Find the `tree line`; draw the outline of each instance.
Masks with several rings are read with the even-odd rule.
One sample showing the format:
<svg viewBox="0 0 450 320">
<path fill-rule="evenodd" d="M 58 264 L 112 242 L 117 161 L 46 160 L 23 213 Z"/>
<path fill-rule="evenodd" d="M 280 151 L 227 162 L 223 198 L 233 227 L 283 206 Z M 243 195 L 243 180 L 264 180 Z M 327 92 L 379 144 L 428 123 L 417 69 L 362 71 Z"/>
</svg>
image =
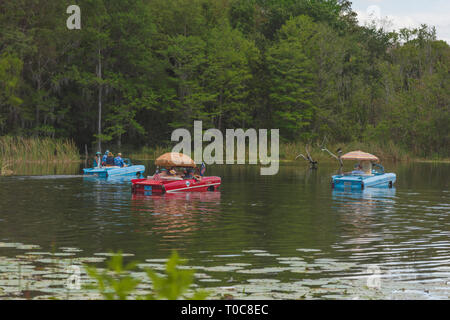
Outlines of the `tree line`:
<svg viewBox="0 0 450 320">
<path fill-rule="evenodd" d="M 436 38 L 435 28 L 425 25 L 415 29 L 404 29 L 391 32 L 373 25 L 360 26 L 348 0 L 78 0 L 76 4 L 81 8 L 81 30 L 68 30 L 66 9 L 74 1 L 6 0 L 0 3 L 0 135 L 31 136 L 72 139 L 81 147 L 86 144 L 95 150 L 101 142 L 111 145 L 141 147 L 167 144 L 174 128 L 192 128 L 194 120 L 203 120 L 203 128 L 279 128 L 282 141 L 310 141 L 326 139 L 333 142 L 372 141 L 383 143 L 392 142 L 418 155 L 449 155 L 450 127 L 450 46 Z"/>
</svg>

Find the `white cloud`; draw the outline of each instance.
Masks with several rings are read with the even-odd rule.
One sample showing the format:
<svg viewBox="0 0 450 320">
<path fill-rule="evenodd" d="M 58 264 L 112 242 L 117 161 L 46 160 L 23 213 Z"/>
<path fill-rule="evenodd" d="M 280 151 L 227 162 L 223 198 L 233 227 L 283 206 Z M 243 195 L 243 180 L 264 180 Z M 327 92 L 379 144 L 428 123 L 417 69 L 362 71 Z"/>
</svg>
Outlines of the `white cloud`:
<svg viewBox="0 0 450 320">
<path fill-rule="evenodd" d="M 355 10 L 358 15 L 358 20 L 361 25 L 364 25 L 370 23 L 375 19 L 377 26 L 378 26 L 390 31 L 394 30 L 398 30 L 402 28 L 413 28 L 418 27 L 422 24 L 426 24 L 430 26 L 435 26 L 437 31 L 437 37 L 439 40 L 443 40 L 450 44 L 450 15 L 447 13 L 426 13 L 428 12 L 404 14 L 400 15 L 396 14 L 384 14 L 382 10 L 377 6 L 371 5 L 367 9 L 366 11 Z"/>
</svg>

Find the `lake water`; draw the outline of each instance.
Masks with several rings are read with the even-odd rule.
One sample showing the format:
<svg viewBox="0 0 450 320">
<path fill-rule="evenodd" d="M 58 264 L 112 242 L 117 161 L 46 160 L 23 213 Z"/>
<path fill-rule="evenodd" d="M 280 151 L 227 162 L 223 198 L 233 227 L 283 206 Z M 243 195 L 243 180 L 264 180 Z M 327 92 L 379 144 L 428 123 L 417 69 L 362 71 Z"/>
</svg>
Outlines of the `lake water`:
<svg viewBox="0 0 450 320">
<path fill-rule="evenodd" d="M 46 299 L 52 297 L 64 299 L 97 298 L 90 290 L 69 290 L 66 286 L 68 267 L 89 263 L 101 266 L 111 251 L 123 250 L 129 260 L 139 260 L 141 268 L 163 269 L 165 260 L 174 249 L 196 270 L 195 286 L 210 289 L 210 298 L 223 298 L 226 294 L 238 299 L 450 299 L 450 165 L 421 163 L 385 164 L 386 171 L 398 173 L 395 189 L 367 189 L 362 192 L 336 192 L 330 188 L 330 177 L 336 170 L 335 163 L 321 164 L 317 171 L 310 171 L 303 162 L 283 164 L 277 176 L 260 176 L 258 166 L 209 166 L 206 174 L 222 176 L 221 192 L 211 193 L 191 193 L 160 196 L 132 196 L 130 180 L 115 181 L 81 177 L 79 164 L 61 168 L 24 166 L 18 172 L 22 176 L 0 177 L 0 298 L 27 298 Z M 147 172 L 155 170 L 151 162 L 143 162 L 147 167 Z M 81 267 L 81 282 L 89 280 Z"/>
</svg>

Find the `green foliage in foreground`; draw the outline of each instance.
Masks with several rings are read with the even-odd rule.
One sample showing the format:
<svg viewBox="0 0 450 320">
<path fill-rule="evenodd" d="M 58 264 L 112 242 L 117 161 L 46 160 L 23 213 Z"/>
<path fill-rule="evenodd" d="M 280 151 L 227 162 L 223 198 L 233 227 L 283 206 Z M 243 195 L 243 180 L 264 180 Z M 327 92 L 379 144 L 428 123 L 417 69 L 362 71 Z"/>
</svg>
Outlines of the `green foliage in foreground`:
<svg viewBox="0 0 450 320">
<path fill-rule="evenodd" d="M 131 298 L 141 300 L 158 300 L 163 299 L 174 300 L 181 299 L 202 300 L 206 298 L 208 294 L 204 291 L 199 290 L 194 292 L 191 296 L 187 296 L 187 292 L 193 282 L 194 276 L 194 270 L 182 270 L 178 267 L 186 263 L 186 261 L 180 258 L 175 250 L 166 264 L 165 274 L 161 275 L 150 269 L 145 269 L 146 274 L 152 283 L 152 289 L 150 293 L 145 295 L 139 295 L 135 293 L 138 286 L 144 283 L 140 278 L 132 277 L 131 271 L 136 269 L 137 263 L 133 262 L 124 265 L 122 253 L 120 252 L 113 254 L 107 264 L 107 269 L 100 270 L 92 266 L 86 266 L 87 273 L 92 278 L 96 280 L 96 285 L 87 287 L 96 290 L 107 300 L 126 300 Z"/>
</svg>

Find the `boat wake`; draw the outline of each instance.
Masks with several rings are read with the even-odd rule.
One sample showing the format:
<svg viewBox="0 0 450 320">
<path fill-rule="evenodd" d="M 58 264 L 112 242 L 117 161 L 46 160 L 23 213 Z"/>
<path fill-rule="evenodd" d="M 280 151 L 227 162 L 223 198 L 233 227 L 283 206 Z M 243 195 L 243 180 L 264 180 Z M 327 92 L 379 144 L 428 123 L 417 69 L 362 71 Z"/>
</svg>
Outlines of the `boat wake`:
<svg viewBox="0 0 450 320">
<path fill-rule="evenodd" d="M 19 176 L 13 177 L 19 180 L 29 180 L 27 179 L 36 180 L 49 180 L 64 179 L 77 178 L 81 178 L 84 176 L 80 175 L 43 175 L 39 176 Z"/>
</svg>

